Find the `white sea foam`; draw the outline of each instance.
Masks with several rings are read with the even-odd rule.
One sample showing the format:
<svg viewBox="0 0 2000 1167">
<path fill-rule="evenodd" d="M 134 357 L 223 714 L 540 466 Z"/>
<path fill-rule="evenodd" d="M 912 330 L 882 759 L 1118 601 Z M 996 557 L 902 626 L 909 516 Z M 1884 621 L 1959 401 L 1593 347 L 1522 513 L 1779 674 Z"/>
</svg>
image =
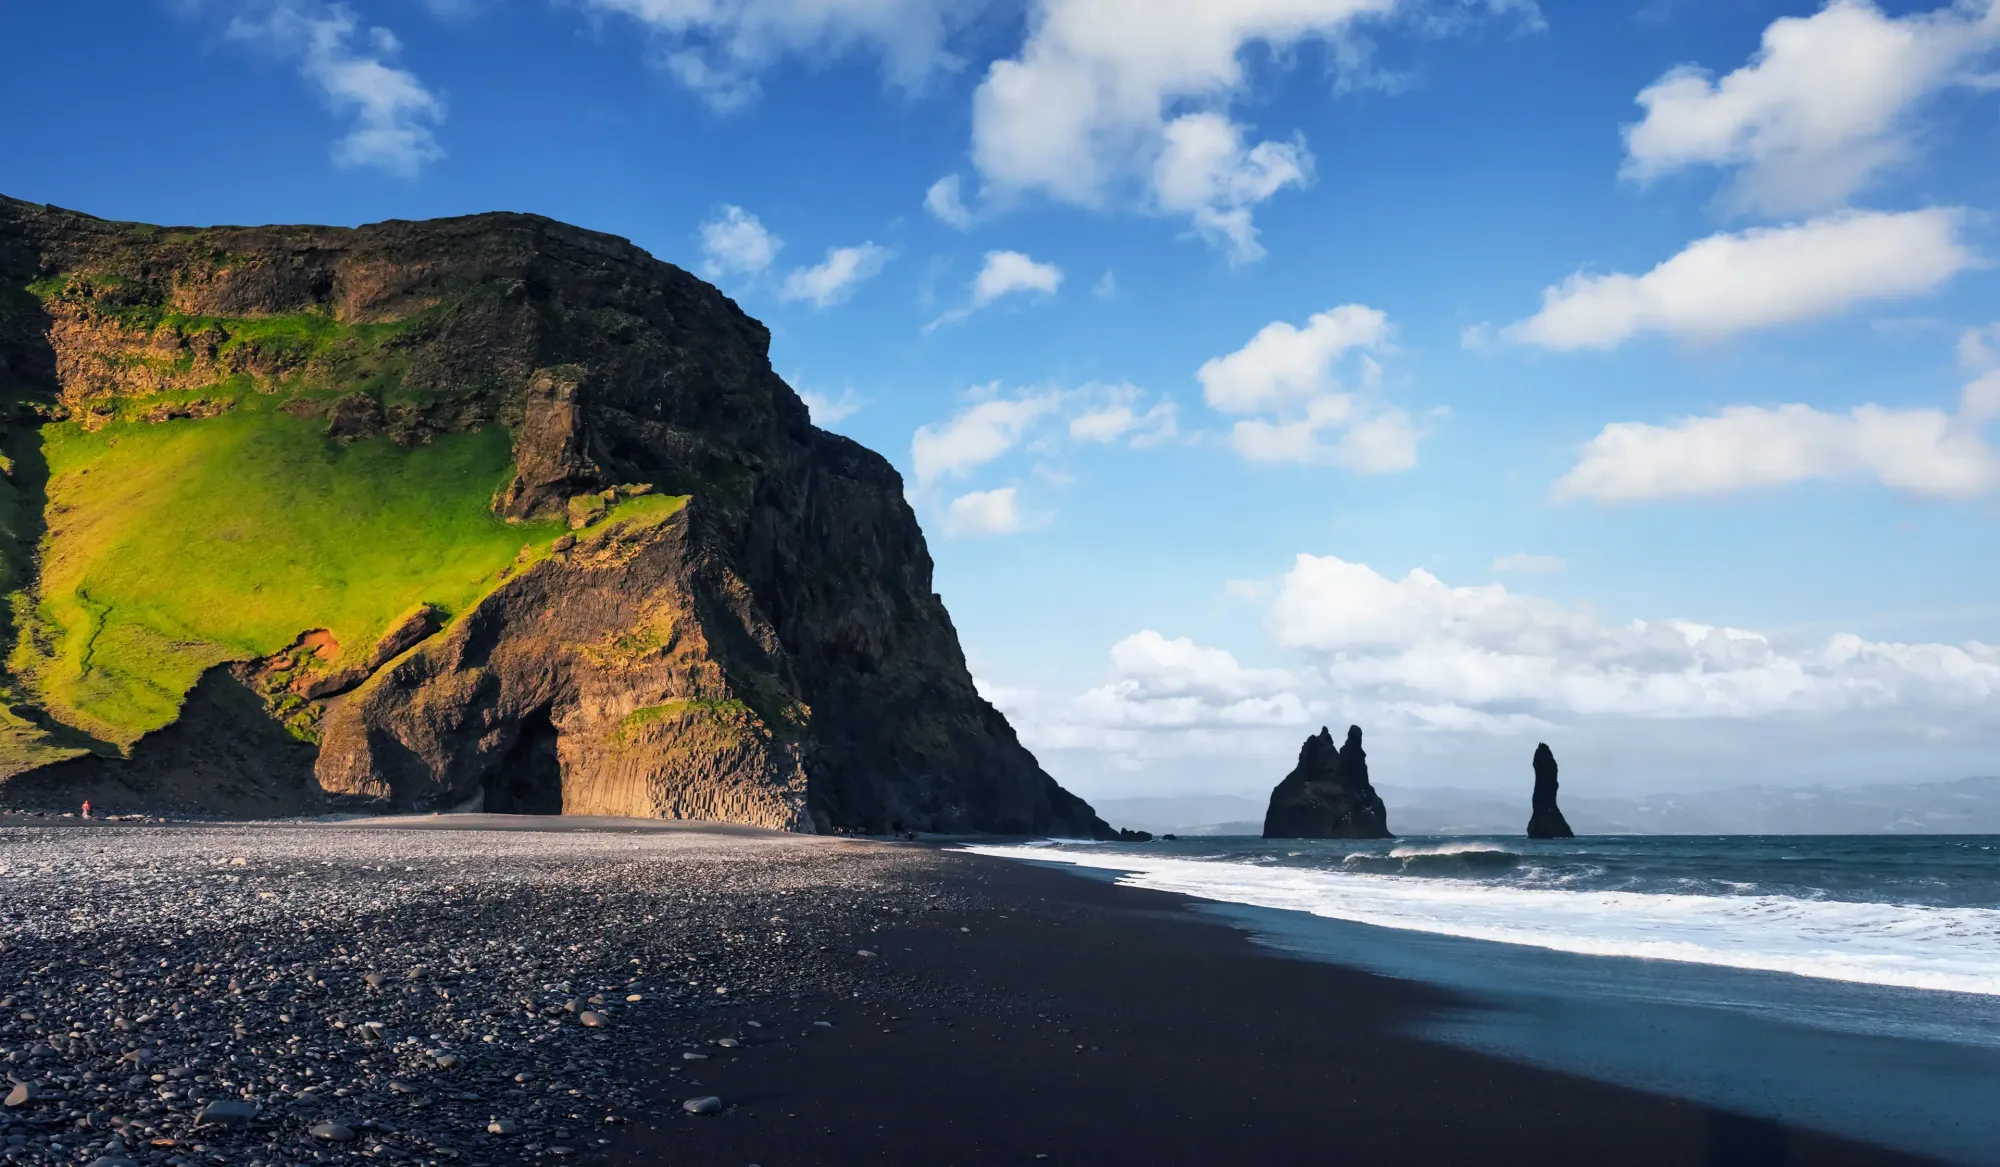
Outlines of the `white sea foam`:
<svg viewBox="0 0 2000 1167">
<path fill-rule="evenodd" d="M 2000 996 L 2000 910 L 1864 903 L 1764 895 L 1716 896 L 1507 887 L 1471 883 L 1103 852 L 1083 853 L 1015 846 L 973 846 L 966 849 L 984 855 L 1122 871 L 1121 883 L 1218 901 L 1303 912 L 1366 924 L 1584 954 L 1682 961 L 1860 983 Z"/>
<path fill-rule="evenodd" d="M 1456 841 L 1433 844 L 1399 845 L 1389 850 L 1388 855 L 1394 858 L 1478 854 L 1519 854 L 1494 843 L 1483 841 Z"/>
</svg>

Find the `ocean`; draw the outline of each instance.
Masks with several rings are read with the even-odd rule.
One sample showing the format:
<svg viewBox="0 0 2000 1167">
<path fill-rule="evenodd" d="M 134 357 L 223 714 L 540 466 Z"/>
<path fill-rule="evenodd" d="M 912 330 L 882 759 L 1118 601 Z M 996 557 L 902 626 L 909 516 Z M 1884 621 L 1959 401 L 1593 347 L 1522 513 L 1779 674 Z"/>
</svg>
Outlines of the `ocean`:
<svg viewBox="0 0 2000 1167">
<path fill-rule="evenodd" d="M 1959 1162 L 2000 1163 L 2000 1116 L 1989 1102 L 2000 1089 L 2000 836 L 1621 836 L 1543 842 L 1502 836 L 1306 841 L 1211 836 L 1137 844 L 1060 841 L 969 849 L 989 855 L 1066 866 L 1085 874 L 1194 897 L 1260 942 L 1293 954 L 1443 986 L 1461 1003 L 1429 1021 L 1422 1037 Z"/>
</svg>

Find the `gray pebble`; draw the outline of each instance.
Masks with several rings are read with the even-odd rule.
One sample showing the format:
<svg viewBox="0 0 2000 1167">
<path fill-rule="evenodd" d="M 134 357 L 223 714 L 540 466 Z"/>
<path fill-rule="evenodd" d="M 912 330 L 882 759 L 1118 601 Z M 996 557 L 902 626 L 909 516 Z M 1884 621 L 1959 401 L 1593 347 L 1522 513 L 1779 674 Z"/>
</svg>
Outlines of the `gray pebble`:
<svg viewBox="0 0 2000 1167">
<path fill-rule="evenodd" d="M 217 1100 L 209 1103 L 198 1113 L 197 1122 L 201 1125 L 238 1126 L 248 1124 L 258 1116 L 259 1108 L 254 1102 L 234 1100 Z"/>
<path fill-rule="evenodd" d="M 890 872 L 888 857 L 823 854 L 811 840 L 705 839 L 701 836 L 279 828 L 217 824 L 128 826 L 118 848 L 95 847 L 61 831 L 14 827 L 0 841 L 0 916 L 12 921 L 0 959 L 0 983 L 13 989 L 0 1020 L 0 1069 L 36 1086 L 15 1109 L 0 1109 L 0 1167 L 250 1167 L 368 1155 L 392 1164 L 530 1162 L 593 1152 L 592 1137 L 555 1127 L 574 1114 L 638 1114 L 657 1103 L 643 1079 L 620 1071 L 652 1050 L 681 1051 L 711 1037 L 716 1009 L 862 996 L 839 938 L 867 932 L 896 901 L 898 882 L 875 882 L 869 871 Z M 533 1154 L 472 1151 L 503 1120 Z M 526 929 L 509 926 L 553 894 L 571 907 Z M 646 1023 L 613 1014 L 599 1002 L 645 1004 Z M 216 1102 L 250 1107 L 256 1118 L 226 1123 Z M 724 1038 L 703 1049 L 739 1050 L 740 1039 Z M 243 868 L 213 856 L 247 855 Z M 679 1076 L 704 1076 L 691 1060 Z"/>
<path fill-rule="evenodd" d="M 341 1123 L 328 1121 L 314 1125 L 310 1131 L 312 1136 L 323 1141 L 336 1142 L 350 1142 L 356 1138 L 355 1130 Z"/>
<path fill-rule="evenodd" d="M 511 1118 L 502 1118 L 491 1121 L 487 1127 L 488 1134 L 507 1136 L 518 1133 L 520 1127 L 518 1122 Z"/>
<path fill-rule="evenodd" d="M 695 1115 L 708 1115 L 720 1113 L 723 1108 L 722 1100 L 714 1095 L 685 1100 L 682 1105 L 682 1109 L 687 1113 Z"/>
</svg>

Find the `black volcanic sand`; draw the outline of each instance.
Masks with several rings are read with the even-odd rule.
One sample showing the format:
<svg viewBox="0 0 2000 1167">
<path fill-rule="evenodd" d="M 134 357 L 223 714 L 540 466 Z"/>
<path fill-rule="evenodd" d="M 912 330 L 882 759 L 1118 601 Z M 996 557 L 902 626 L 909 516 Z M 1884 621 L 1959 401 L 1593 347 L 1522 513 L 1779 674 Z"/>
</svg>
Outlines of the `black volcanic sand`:
<svg viewBox="0 0 2000 1167">
<path fill-rule="evenodd" d="M 337 824 L 110 824 L 0 816 L 0 1072 L 23 1086 L 19 1105 L 0 1106 L 0 1164 L 118 1167 L 274 1167 L 333 1162 L 466 1167 L 505 1164 L 756 1164 L 1197 1163 L 1859 1164 L 1912 1161 L 1814 1134 L 1443 1047 L 1404 1035 L 1447 999 L 1429 988 L 1268 953 L 1174 897 L 929 846 L 790 836 L 739 828 L 475 816 Z M 214 1102 L 248 1103 L 243 1121 L 198 1121 Z M 722 1114 L 684 1115 L 683 1099 L 720 1096 Z"/>
<path fill-rule="evenodd" d="M 1431 987 L 1279 955 L 1194 912 L 1184 897 L 1112 885 L 1060 871 L 959 853 L 910 856 L 909 874 L 967 907 L 886 920 L 845 938 L 845 956 L 869 985 L 861 998 L 814 996 L 760 1017 L 761 1029 L 717 1017 L 707 1036 L 737 1038 L 740 1049 L 695 1045 L 706 1061 L 659 1060 L 647 1066 L 662 1113 L 689 1097 L 719 1095 L 730 1108 L 720 1115 L 647 1118 L 622 1132 L 609 1153 L 620 1164 L 1099 1164 L 1343 1163 L 1396 1165 L 1456 1163 L 1783 1165 L 1917 1163 L 1925 1160 L 1691 1103 L 1525 1066 L 1407 1036 L 1409 1028 L 1449 1000 Z"/>
<path fill-rule="evenodd" d="M 466 816 L 361 823 L 158 824 L 0 815 L 0 1073 L 0 1163 L 112 1167 L 366 1162 L 479 1165 L 552 1162 L 601 1151 L 623 1125 L 645 1116 L 642 1083 L 626 1072 L 640 1054 L 696 1038 L 718 1022 L 806 994 L 852 1000 L 873 985 L 832 943 L 906 910 L 951 902 L 935 889 L 913 893 L 903 857 L 930 852 L 740 828 Z"/>
</svg>

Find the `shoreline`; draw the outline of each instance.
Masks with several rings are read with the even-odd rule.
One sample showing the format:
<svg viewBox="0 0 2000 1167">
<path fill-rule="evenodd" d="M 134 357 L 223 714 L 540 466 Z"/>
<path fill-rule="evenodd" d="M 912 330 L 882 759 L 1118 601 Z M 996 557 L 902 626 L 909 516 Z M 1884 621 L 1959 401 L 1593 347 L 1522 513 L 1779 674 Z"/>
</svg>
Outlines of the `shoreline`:
<svg viewBox="0 0 2000 1167">
<path fill-rule="evenodd" d="M 605 1165 L 873 1163 L 1205 1163 L 1279 1161 L 1378 1163 L 1884 1164 L 1934 1161 L 1736 1112 L 1536 1066 L 1426 1037 L 1436 1019 L 1482 1007 L 1473 995 L 1282 953 L 1193 899 L 944 847 L 685 824 L 667 830 L 525 820 L 494 824 L 426 819 L 386 823 L 131 825 L 0 821 L 0 981 L 0 1060 L 42 1094 L 0 1114 L 0 1158 L 34 1167 L 112 1159 L 108 1167 L 284 1167 L 306 1161 L 477 1167 L 574 1161 Z M 233 1127 L 195 1121 L 210 1101 L 245 1100 L 256 1117 Z M 722 1114 L 685 1115 L 683 1100 L 718 1095 Z"/>
<path fill-rule="evenodd" d="M 1138 889 L 1020 862 L 940 850 L 932 877 L 972 906 L 962 912 L 920 916 L 847 939 L 858 947 L 839 954 L 876 977 L 878 991 L 850 1000 L 810 998 L 772 1015 L 759 1029 L 724 1022 L 690 1048 L 705 1060 L 676 1063 L 670 1051 L 641 1070 L 660 1116 L 630 1127 L 610 1149 L 610 1164 L 705 1163 L 1193 1163 L 1327 1160 L 1358 1163 L 1899 1164 L 1937 1161 L 1717 1107 L 1529 1065 L 1420 1036 L 1429 1020 L 1478 1003 L 1446 989 L 1283 954 L 1180 894 Z M 704 1118 L 678 1114 L 681 1101 L 707 1093 L 724 1098 L 725 1114 Z M 699 1043 L 725 1037 L 743 1043 L 732 1050 Z"/>
</svg>

